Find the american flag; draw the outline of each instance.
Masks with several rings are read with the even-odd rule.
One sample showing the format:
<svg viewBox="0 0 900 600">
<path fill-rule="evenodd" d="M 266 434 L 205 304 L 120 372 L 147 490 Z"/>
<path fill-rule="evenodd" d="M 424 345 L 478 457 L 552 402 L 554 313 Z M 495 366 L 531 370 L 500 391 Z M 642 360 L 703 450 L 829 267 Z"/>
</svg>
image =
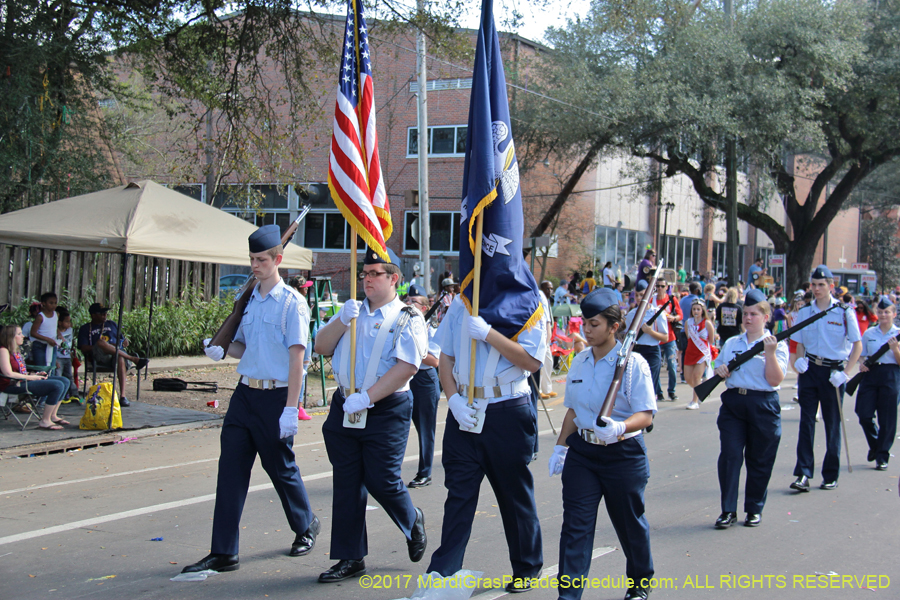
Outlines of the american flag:
<svg viewBox="0 0 900 600">
<path fill-rule="evenodd" d="M 365 242 L 387 261 L 386 242 L 392 232 L 391 215 L 380 168 L 370 53 L 361 0 L 349 0 L 342 59 L 338 85 L 330 158 L 328 182 L 332 197 L 342 214 Z"/>
</svg>

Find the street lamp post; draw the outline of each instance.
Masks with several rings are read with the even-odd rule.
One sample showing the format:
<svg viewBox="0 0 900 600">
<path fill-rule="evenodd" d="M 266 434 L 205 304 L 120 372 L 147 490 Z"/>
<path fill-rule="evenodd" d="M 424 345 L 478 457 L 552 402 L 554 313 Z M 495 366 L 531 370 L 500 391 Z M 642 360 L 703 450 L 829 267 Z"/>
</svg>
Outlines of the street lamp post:
<svg viewBox="0 0 900 600">
<path fill-rule="evenodd" d="M 663 248 L 662 257 L 668 261 L 668 256 L 667 252 L 668 248 L 668 236 L 667 232 L 668 218 L 669 214 L 675 207 L 674 203 L 669 202 L 661 204 L 661 208 L 665 211 L 665 216 L 664 223 L 663 234 L 665 241 L 664 250 Z"/>
</svg>

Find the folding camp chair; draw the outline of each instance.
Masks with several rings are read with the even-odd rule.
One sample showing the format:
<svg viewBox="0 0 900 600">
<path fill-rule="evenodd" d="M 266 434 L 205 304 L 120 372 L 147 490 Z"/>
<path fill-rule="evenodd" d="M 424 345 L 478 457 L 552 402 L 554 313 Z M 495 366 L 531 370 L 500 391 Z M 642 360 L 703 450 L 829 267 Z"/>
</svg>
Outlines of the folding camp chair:
<svg viewBox="0 0 900 600">
<path fill-rule="evenodd" d="M 20 395 L 11 395 L 4 392 L 0 392 L 0 412 L 7 421 L 10 415 L 15 419 L 23 432 L 29 423 L 32 417 L 41 420 L 36 410 L 36 404 L 33 398 L 26 394 Z M 20 404 L 28 408 L 27 417 L 24 423 L 22 421 L 9 404 L 11 398 L 16 399 L 20 399 Z"/>
<path fill-rule="evenodd" d="M 554 363 L 556 366 L 556 374 L 564 373 L 568 372 L 574 350 L 574 345 L 573 338 L 562 335 L 558 330 L 557 322 L 554 320 L 551 338 L 551 353 L 554 358 Z"/>
</svg>

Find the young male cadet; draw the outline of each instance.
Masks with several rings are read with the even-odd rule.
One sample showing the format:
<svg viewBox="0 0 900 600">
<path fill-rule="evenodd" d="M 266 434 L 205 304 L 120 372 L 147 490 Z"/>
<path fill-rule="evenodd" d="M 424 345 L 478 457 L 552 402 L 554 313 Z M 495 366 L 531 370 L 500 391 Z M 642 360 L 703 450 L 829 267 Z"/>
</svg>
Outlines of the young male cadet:
<svg viewBox="0 0 900 600">
<path fill-rule="evenodd" d="M 274 486 L 295 537 L 288 555 L 303 556 L 313 549 L 321 525 L 313 512 L 292 450 L 293 438 L 298 428 L 298 401 L 300 394 L 304 356 L 308 342 L 309 319 L 301 309 L 302 298 L 284 283 L 278 273 L 283 254 L 279 226 L 266 224 L 249 237 L 250 264 L 258 283 L 252 294 L 228 354 L 241 360 L 236 370 L 240 376 L 223 423 L 213 526 L 211 553 L 200 561 L 183 569 L 184 573 L 211 570 L 220 572 L 237 570 L 239 566 L 238 548 L 240 520 L 248 490 L 252 467 L 257 455 Z M 220 346 L 207 346 L 205 353 L 217 362 L 225 356 Z"/>
<path fill-rule="evenodd" d="M 543 564 L 541 531 L 537 515 L 532 474 L 528 467 L 533 455 L 537 433 L 536 418 L 527 377 L 540 369 L 547 342 L 546 314 L 532 328 L 523 330 L 514 341 L 501 334 L 480 317 L 470 317 L 461 299 L 456 298 L 438 329 L 437 337 L 441 352 L 439 372 L 450 410 L 444 432 L 442 461 L 448 493 L 444 508 L 441 544 L 432 556 L 428 570 L 447 578 L 461 570 L 472 527 L 482 479 L 486 476 L 495 494 L 503 523 L 513 571 L 513 581 L 506 586 L 509 593 L 531 590 L 531 580 L 539 576 Z M 469 408 L 467 397 L 469 378 L 471 342 L 476 339 L 475 386 L 474 394 L 476 408 Z M 485 408 L 483 430 L 479 433 L 470 432 L 476 425 L 476 409 Z"/>
<path fill-rule="evenodd" d="M 431 484 L 437 411 L 441 391 L 436 368 L 439 361 L 440 349 L 435 340 L 436 327 L 427 322 L 428 350 L 417 372 L 410 382 L 410 390 L 413 401 L 412 421 L 417 433 L 419 453 L 418 469 L 415 478 L 408 483 L 409 488 L 425 487 Z M 405 303 L 416 308 L 424 313 L 429 309 L 425 289 L 418 285 L 411 285 Z"/>
<path fill-rule="evenodd" d="M 862 357 L 868 357 L 876 353 L 885 343 L 889 344 L 890 350 L 881 356 L 872 369 L 860 364 L 860 372 L 869 372 L 862 380 L 857 395 L 855 410 L 869 446 L 867 458 L 869 462 L 876 461 L 875 469 L 883 471 L 887 470 L 892 445 L 896 436 L 897 427 L 898 405 L 900 398 L 900 350 L 896 338 L 900 330 L 893 322 L 896 315 L 896 307 L 887 296 L 882 296 L 876 306 L 877 326 L 868 328 L 862 339 Z"/>
<path fill-rule="evenodd" d="M 323 435 L 329 459 L 333 467 L 333 516 L 330 556 L 340 561 L 318 577 L 321 583 L 337 582 L 366 572 L 365 557 L 368 552 L 366 530 L 366 497 L 370 492 L 406 536 L 410 560 L 417 563 L 424 555 L 426 540 L 423 512 L 415 507 L 401 478 L 401 467 L 410 431 L 412 404 L 409 384 L 427 351 L 427 337 L 421 313 L 403 304 L 395 291 L 401 275 L 399 267 L 384 261 L 373 250 L 367 250 L 364 267 L 360 274 L 366 297 L 365 302 L 348 299 L 339 313 L 316 336 L 315 351 L 323 356 L 331 356 L 335 378 L 339 386 L 333 397 L 328 416 L 323 426 Z M 356 318 L 356 357 L 350 357 L 350 323 Z M 355 372 L 354 390 L 349 389 L 351 367 Z"/>
<path fill-rule="evenodd" d="M 796 464 L 793 474 L 798 478 L 789 486 L 795 490 L 808 493 L 815 462 L 813 448 L 817 408 L 820 404 L 826 432 L 826 451 L 822 467 L 823 481 L 819 488 L 829 490 L 837 488 L 840 463 L 841 424 L 838 402 L 843 400 L 844 386 L 861 353 L 861 337 L 854 312 L 849 308 L 832 310 L 830 314 L 793 335 L 791 339 L 798 342 L 795 369 L 799 374 L 799 402 L 801 410 Z M 839 303 L 831 294 L 834 287 L 833 275 L 826 265 L 819 265 L 811 274 L 810 285 L 814 301 L 799 310 L 797 322 L 801 322 Z"/>
</svg>

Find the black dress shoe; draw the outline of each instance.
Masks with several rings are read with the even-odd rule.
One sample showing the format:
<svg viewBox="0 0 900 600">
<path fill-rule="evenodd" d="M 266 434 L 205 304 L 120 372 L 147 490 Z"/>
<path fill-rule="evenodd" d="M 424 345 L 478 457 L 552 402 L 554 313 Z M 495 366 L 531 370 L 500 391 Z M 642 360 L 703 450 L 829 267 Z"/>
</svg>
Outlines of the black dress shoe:
<svg viewBox="0 0 900 600">
<path fill-rule="evenodd" d="M 239 569 L 239 555 L 215 554 L 210 554 L 198 562 L 183 568 L 182 573 L 191 573 L 209 570 L 220 572 L 224 572 L 235 571 Z"/>
<path fill-rule="evenodd" d="M 876 463 L 875 469 L 880 471 L 884 471 L 888 470 L 888 462 L 878 461 Z"/>
<path fill-rule="evenodd" d="M 533 589 L 533 578 L 513 577 L 512 581 L 505 586 L 506 593 L 522 593 L 530 591 Z"/>
<path fill-rule="evenodd" d="M 801 492 L 808 492 L 810 486 L 808 477 L 804 475 L 800 475 L 790 486 L 790 488 Z"/>
<path fill-rule="evenodd" d="M 340 561 L 325 572 L 321 573 L 317 580 L 322 583 L 329 583 L 338 582 L 354 576 L 365 574 L 366 570 L 364 559 L 352 560 L 340 560 Z"/>
<path fill-rule="evenodd" d="M 417 476 L 411 481 L 409 483 L 407 487 L 410 488 L 419 488 L 429 486 L 432 482 L 432 478 L 429 476 Z"/>
<path fill-rule="evenodd" d="M 119 398 L 119 403 L 120 407 L 130 407 L 131 405 L 130 401 L 125 397 L 123 396 Z"/>
<path fill-rule="evenodd" d="M 628 588 L 627 592 L 623 600 L 646 600 L 648 597 L 650 592 L 650 588 L 646 588 L 641 586 L 635 586 Z"/>
<path fill-rule="evenodd" d="M 820 485 L 820 489 L 827 490 L 833 490 L 837 488 L 838 484 L 837 480 L 829 482 L 824 482 Z"/>
<path fill-rule="evenodd" d="M 756 527 L 760 525 L 761 521 L 761 514 L 757 513 L 747 513 L 744 523 L 744 526 L 749 527 Z"/>
<path fill-rule="evenodd" d="M 722 512 L 715 522 L 714 526 L 718 529 L 724 529 L 729 527 L 736 522 L 737 516 L 735 512 Z"/>
<path fill-rule="evenodd" d="M 296 537 L 290 549 L 289 556 L 296 557 L 303 556 L 309 553 L 314 548 L 317 536 L 320 530 L 320 520 L 313 514 L 313 519 L 309 525 L 308 529 L 302 534 Z"/>
<path fill-rule="evenodd" d="M 867 455 L 867 462 L 871 462 L 875 461 L 876 455 L 876 451 L 873 449 L 869 449 Z"/>
<path fill-rule="evenodd" d="M 419 562 L 424 555 L 427 544 L 427 538 L 425 530 L 425 521 L 423 512 L 420 508 L 416 508 L 416 519 L 413 525 L 411 533 L 411 539 L 407 541 L 408 547 L 408 551 L 409 557 L 412 562 Z"/>
</svg>

